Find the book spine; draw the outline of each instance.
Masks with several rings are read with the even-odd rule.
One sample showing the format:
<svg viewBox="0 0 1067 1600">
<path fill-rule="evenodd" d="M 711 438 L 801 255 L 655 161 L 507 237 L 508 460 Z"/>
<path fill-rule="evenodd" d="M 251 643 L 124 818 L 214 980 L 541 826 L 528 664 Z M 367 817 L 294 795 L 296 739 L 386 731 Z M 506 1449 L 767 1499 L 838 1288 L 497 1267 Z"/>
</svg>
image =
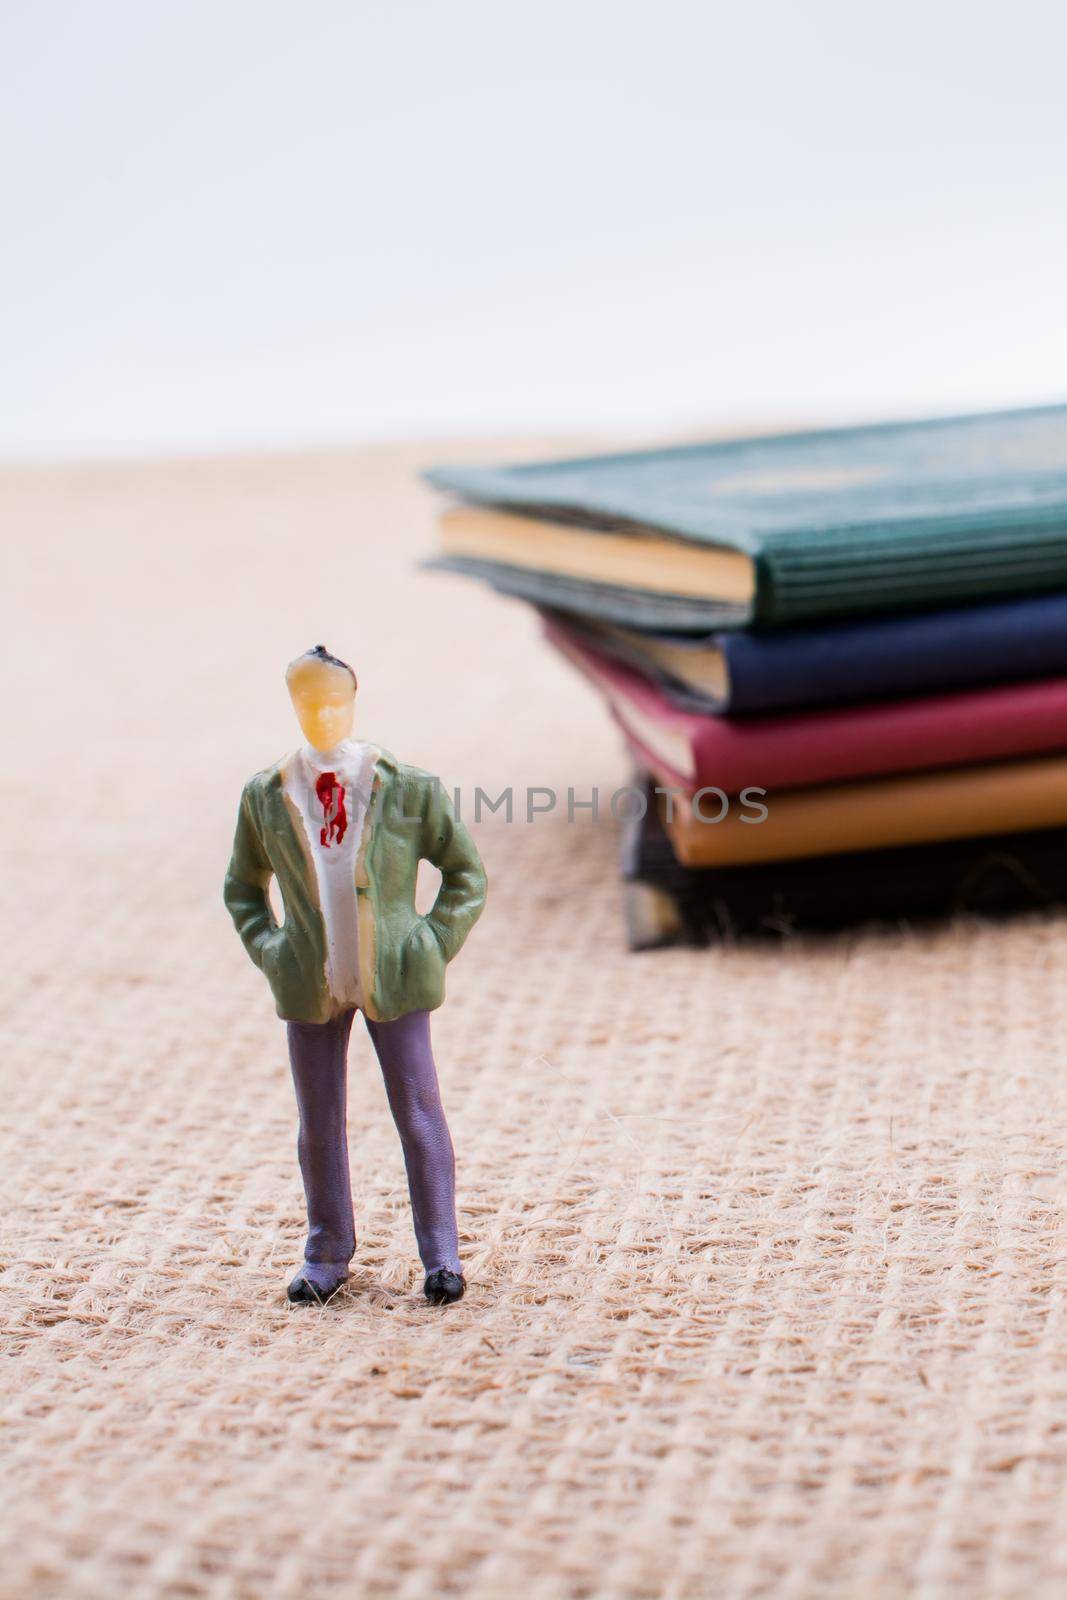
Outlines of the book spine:
<svg viewBox="0 0 1067 1600">
<path fill-rule="evenodd" d="M 872 618 L 860 624 L 840 624 L 768 632 L 720 634 L 717 642 L 725 657 L 730 691 L 729 710 L 736 714 L 911 695 L 1067 674 L 1067 595 L 1054 593 L 994 604 Z"/>
<path fill-rule="evenodd" d="M 666 823 L 678 857 L 688 866 L 730 866 L 964 838 L 994 833 L 1067 827 L 1067 756 L 1035 758 L 784 791 L 765 797 L 768 816 L 761 823 L 745 822 L 743 813 L 732 811 L 717 823 L 706 823 L 695 804 L 678 803 Z"/>
<path fill-rule="evenodd" d="M 743 867 L 685 868 L 675 858 L 655 806 L 651 780 L 645 780 L 649 806 L 629 842 L 623 868 L 630 890 L 639 885 L 652 892 L 632 902 L 636 914 L 627 919 L 633 949 L 652 949 L 669 943 L 719 941 L 750 934 L 781 936 L 807 929 L 831 929 L 879 918 L 940 916 L 964 911 L 994 913 L 1051 907 L 1067 898 L 1067 831 L 1061 829 L 1001 835 Z"/>
<path fill-rule="evenodd" d="M 696 781 L 736 792 L 751 784 L 782 790 L 911 771 L 933 770 L 1062 750 L 1067 744 L 1067 678 L 1019 686 L 1002 686 L 960 694 L 894 700 L 858 707 L 833 707 L 754 720 L 709 717 L 690 720 Z"/>
<path fill-rule="evenodd" d="M 756 621 L 771 627 L 818 618 L 943 605 L 997 595 L 1036 593 L 1067 586 L 1067 520 L 1061 505 L 1031 508 L 1026 517 L 1007 524 L 1002 510 L 982 523 L 972 514 L 916 524 L 891 523 L 874 530 L 869 527 L 823 529 L 806 542 L 769 535 L 757 559 Z"/>
</svg>

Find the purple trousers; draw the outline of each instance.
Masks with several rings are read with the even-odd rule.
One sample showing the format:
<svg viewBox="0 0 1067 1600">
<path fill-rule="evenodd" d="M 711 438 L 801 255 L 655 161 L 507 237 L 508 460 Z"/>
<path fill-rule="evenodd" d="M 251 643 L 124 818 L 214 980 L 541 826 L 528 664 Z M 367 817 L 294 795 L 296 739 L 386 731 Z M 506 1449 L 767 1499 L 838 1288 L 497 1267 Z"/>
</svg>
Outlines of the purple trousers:
<svg viewBox="0 0 1067 1600">
<path fill-rule="evenodd" d="M 390 1108 L 401 1139 L 409 1185 L 415 1234 L 421 1259 L 427 1273 L 441 1267 L 460 1272 L 455 1204 L 455 1168 L 453 1148 L 441 1101 L 430 1038 L 429 1012 L 416 1010 L 388 1023 L 365 1021 L 382 1070 Z M 309 1231 L 305 1251 L 307 1262 L 346 1267 L 355 1248 L 347 1134 L 347 1049 L 355 1011 L 349 1010 L 325 1024 L 287 1023 L 289 1052 L 300 1117 L 298 1153 L 307 1204 Z"/>
</svg>

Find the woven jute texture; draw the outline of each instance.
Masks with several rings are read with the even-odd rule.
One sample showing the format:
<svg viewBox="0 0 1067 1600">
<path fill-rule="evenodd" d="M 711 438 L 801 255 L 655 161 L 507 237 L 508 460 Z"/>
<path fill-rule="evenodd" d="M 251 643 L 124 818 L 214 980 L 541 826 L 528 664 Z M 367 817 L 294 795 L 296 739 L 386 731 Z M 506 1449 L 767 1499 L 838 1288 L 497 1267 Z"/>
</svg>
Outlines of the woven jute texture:
<svg viewBox="0 0 1067 1600">
<path fill-rule="evenodd" d="M 522 816 L 527 785 L 610 796 L 628 769 L 599 705 L 540 644 L 530 615 L 461 581 L 417 573 L 414 557 L 430 544 L 431 502 L 413 479 L 416 452 L 392 450 L 297 459 L 6 471 L 0 480 L 6 564 L 2 1006 L 3 1595 L 230 1600 L 315 1595 L 479 1600 L 751 1596 L 1061 1596 L 1067 1592 L 1067 1323 L 1064 1316 L 1067 927 L 1059 917 L 862 931 L 828 941 L 629 957 L 623 947 L 612 817 Z M 358 666 L 360 732 L 472 793 L 514 788 L 517 816 L 486 816 L 475 829 L 490 872 L 490 905 L 452 973 L 434 1039 L 455 1141 L 468 1299 L 443 1313 L 423 1303 L 399 1149 L 369 1044 L 358 1023 L 351 1058 L 351 1132 L 358 1247 L 351 1287 L 326 1309 L 288 1308 L 283 1288 L 301 1250 L 303 1217 L 283 1030 L 221 907 L 220 890 L 241 782 L 298 741 L 281 680 L 286 660 L 319 640 Z"/>
</svg>

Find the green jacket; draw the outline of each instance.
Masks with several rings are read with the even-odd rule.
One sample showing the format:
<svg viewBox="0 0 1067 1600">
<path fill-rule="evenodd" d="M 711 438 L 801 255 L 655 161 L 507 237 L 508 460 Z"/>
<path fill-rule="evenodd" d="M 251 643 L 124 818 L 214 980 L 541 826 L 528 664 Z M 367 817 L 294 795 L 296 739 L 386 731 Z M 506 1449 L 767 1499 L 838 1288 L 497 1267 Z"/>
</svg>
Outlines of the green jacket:
<svg viewBox="0 0 1067 1600">
<path fill-rule="evenodd" d="M 354 872 L 358 906 L 360 978 L 366 1017 L 385 1022 L 411 1011 L 437 1008 L 444 999 L 446 965 L 458 952 L 485 904 L 486 878 L 477 849 L 437 779 L 380 751 Z M 327 1022 L 339 1009 L 326 984 L 327 942 L 310 848 L 299 812 L 284 790 L 288 758 L 248 780 L 242 795 L 232 855 L 224 886 L 224 900 L 249 956 L 269 981 L 279 1015 L 288 1021 Z M 419 859 L 427 859 L 442 872 L 442 884 L 431 912 L 421 917 L 414 907 Z M 276 877 L 285 909 L 284 924 L 277 924 L 267 896 L 271 877 Z"/>
</svg>

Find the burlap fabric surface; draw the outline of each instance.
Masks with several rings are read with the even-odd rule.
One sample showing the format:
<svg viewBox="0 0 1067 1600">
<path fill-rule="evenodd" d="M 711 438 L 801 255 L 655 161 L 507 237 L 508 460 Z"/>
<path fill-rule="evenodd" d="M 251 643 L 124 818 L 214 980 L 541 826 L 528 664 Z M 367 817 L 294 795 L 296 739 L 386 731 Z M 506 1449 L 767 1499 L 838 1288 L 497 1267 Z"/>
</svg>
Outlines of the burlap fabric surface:
<svg viewBox="0 0 1067 1600">
<path fill-rule="evenodd" d="M 254 1600 L 302 1595 L 528 1597 L 1058 1596 L 1067 1592 L 1067 1327 L 1064 1320 L 1065 923 L 1056 917 L 883 931 L 769 948 L 629 957 L 623 950 L 612 822 L 485 819 L 476 830 L 491 875 L 490 907 L 455 968 L 434 1037 L 459 1157 L 460 1222 L 471 1293 L 444 1314 L 422 1303 L 399 1149 L 366 1037 L 354 1036 L 350 1121 L 359 1248 L 350 1289 L 325 1311 L 288 1308 L 283 1288 L 302 1246 L 302 1215 L 283 1031 L 221 908 L 220 887 L 242 780 L 297 742 L 280 675 L 287 658 L 320 640 L 358 665 L 360 731 L 464 787 L 615 787 L 628 769 L 599 705 L 540 645 L 528 614 L 469 585 L 412 570 L 430 535 L 430 502 L 413 481 L 411 451 L 264 461 L 4 473 L 1 486 L 7 564 L 3 1017 L 3 1594 Z"/>
</svg>

